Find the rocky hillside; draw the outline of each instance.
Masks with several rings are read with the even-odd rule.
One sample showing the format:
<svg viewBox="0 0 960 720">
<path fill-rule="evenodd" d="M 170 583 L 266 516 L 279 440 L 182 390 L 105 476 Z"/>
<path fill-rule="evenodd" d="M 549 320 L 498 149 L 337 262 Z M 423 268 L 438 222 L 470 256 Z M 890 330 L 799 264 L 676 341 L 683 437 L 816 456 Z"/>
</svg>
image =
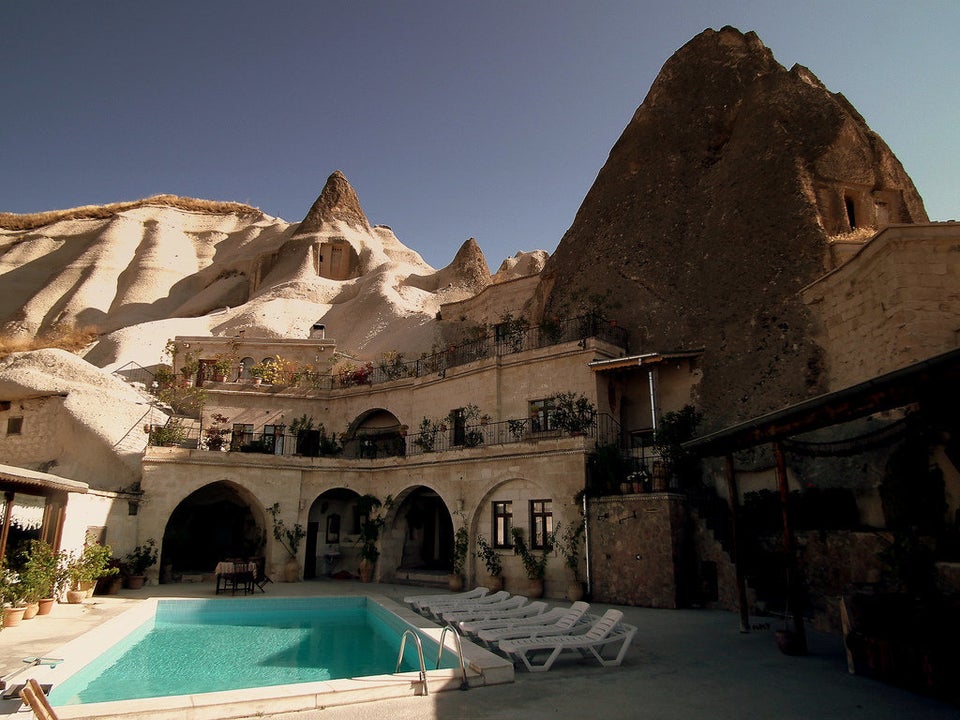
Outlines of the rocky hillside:
<svg viewBox="0 0 960 720">
<path fill-rule="evenodd" d="M 441 303 L 471 296 L 492 282 L 489 269 L 475 240 L 467 240 L 450 266 L 435 271 L 384 226 L 370 226 L 353 188 L 339 171 L 333 174 L 301 223 L 288 223 L 246 206 L 163 196 L 138 202 L 22 216 L 0 215 L 0 327 L 6 335 L 33 336 L 64 325 L 94 327 L 103 337 L 86 358 L 101 366 L 133 360 L 149 365 L 158 361 L 166 339 L 178 334 L 233 334 L 244 329 L 249 336 L 306 337 L 312 324 L 322 321 L 343 350 L 369 355 L 388 349 L 411 351 L 429 348 L 433 340 L 433 320 Z"/>
<path fill-rule="evenodd" d="M 569 228 L 543 272 L 532 312 L 535 318 L 563 316 L 589 302 L 604 305 L 630 330 L 636 352 L 701 347 L 705 349 L 702 403 L 714 427 L 806 398 L 820 389 L 821 359 L 812 337 L 811 318 L 796 292 L 825 271 L 830 239 L 888 222 L 921 222 L 927 219 L 919 194 L 893 154 L 843 96 L 829 92 L 810 71 L 798 65 L 787 71 L 753 33 L 744 34 L 730 27 L 702 32 L 670 58 L 614 147 Z"/>
</svg>

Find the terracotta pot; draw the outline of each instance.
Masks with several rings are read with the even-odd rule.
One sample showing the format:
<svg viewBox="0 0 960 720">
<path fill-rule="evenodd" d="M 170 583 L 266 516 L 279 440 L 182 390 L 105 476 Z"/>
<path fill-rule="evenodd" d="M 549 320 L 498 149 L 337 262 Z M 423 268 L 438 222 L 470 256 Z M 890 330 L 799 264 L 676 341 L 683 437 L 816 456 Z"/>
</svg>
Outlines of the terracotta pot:
<svg viewBox="0 0 960 720">
<path fill-rule="evenodd" d="M 502 576 L 488 576 L 487 580 L 486 585 L 491 593 L 498 592 L 503 589 L 504 585 L 504 581 Z"/>
<path fill-rule="evenodd" d="M 24 620 L 32 619 L 38 614 L 39 610 L 39 602 L 30 602 L 27 603 L 23 617 Z"/>
<path fill-rule="evenodd" d="M 528 587 L 527 596 L 534 599 L 542 597 L 544 592 L 544 582 L 542 578 L 528 578 Z"/>
<path fill-rule="evenodd" d="M 56 599 L 52 598 L 43 598 L 38 601 L 38 615 L 42 616 L 50 614 Z"/>
<path fill-rule="evenodd" d="M 126 584 L 127 588 L 133 590 L 137 590 L 142 589 L 145 583 L 145 575 L 131 575 L 126 578 Z"/>
<path fill-rule="evenodd" d="M 86 597 L 86 592 L 82 590 L 69 590 L 66 592 L 66 596 L 68 604 L 81 604 Z"/>
<path fill-rule="evenodd" d="M 2 623 L 3 627 L 14 627 L 20 624 L 23 619 L 26 608 L 24 605 L 19 607 L 8 607 L 3 609 Z"/>
<path fill-rule="evenodd" d="M 78 589 L 84 592 L 86 598 L 92 597 L 95 585 L 94 581 L 86 581 L 79 583 Z"/>
<path fill-rule="evenodd" d="M 584 592 L 583 584 L 578 581 L 571 581 L 567 587 L 567 599 L 571 602 L 575 602 L 579 601 L 583 598 Z"/>
<path fill-rule="evenodd" d="M 295 558 L 289 558 L 285 564 L 283 571 L 284 581 L 290 583 L 299 581 L 299 566 Z"/>
<path fill-rule="evenodd" d="M 451 592 L 460 592 L 463 587 L 463 579 L 461 575 L 457 574 L 450 574 L 448 577 L 448 586 Z"/>
<path fill-rule="evenodd" d="M 372 580 L 375 564 L 365 560 L 361 560 L 359 570 L 360 578 L 361 582 L 370 583 Z"/>
</svg>

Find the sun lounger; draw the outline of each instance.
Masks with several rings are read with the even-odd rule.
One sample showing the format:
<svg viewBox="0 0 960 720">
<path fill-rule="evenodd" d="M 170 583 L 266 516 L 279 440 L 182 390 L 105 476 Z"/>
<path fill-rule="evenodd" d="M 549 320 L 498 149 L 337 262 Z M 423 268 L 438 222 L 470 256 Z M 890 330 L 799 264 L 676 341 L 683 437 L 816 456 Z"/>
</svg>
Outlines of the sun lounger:
<svg viewBox="0 0 960 720">
<path fill-rule="evenodd" d="M 451 595 L 446 595 L 442 593 L 429 594 L 404 597 L 403 602 L 416 608 L 421 601 L 425 602 L 438 600 L 441 598 L 449 598 L 476 599 L 488 594 L 489 589 L 485 587 L 479 586 L 471 590 Z"/>
<path fill-rule="evenodd" d="M 489 617 L 498 613 L 519 608 L 526 604 L 528 599 L 524 596 L 514 595 L 501 601 L 487 604 L 476 604 L 472 603 L 466 608 L 459 606 L 441 608 L 438 613 L 445 622 L 454 623 L 464 620 L 479 619 Z"/>
<path fill-rule="evenodd" d="M 542 601 L 534 601 L 511 610 L 503 610 L 489 613 L 486 617 L 457 621 L 462 633 L 474 635 L 481 630 L 501 628 L 516 622 L 525 620 L 529 622 L 535 621 L 536 617 L 545 613 L 547 609 L 547 603 Z"/>
<path fill-rule="evenodd" d="M 21 697 L 24 703 L 31 709 L 37 720 L 58 720 L 56 715 L 47 698 L 37 680 L 30 678 L 20 692 Z"/>
<path fill-rule="evenodd" d="M 492 604 L 508 598 L 511 594 L 506 591 L 500 591 L 473 599 L 452 599 L 448 596 L 429 601 L 424 601 L 414 604 L 414 608 L 422 614 L 439 619 L 439 612 L 445 609 L 449 611 L 458 607 L 465 610 Z"/>
<path fill-rule="evenodd" d="M 493 647 L 502 640 L 506 639 L 537 636 L 566 634 L 582 622 L 585 614 L 589 608 L 589 604 L 582 601 L 574 602 L 569 608 L 556 608 L 533 618 L 523 619 L 504 627 L 482 630 L 476 636 L 489 647 Z"/>
<path fill-rule="evenodd" d="M 585 633 L 538 637 L 519 638 L 502 640 L 499 644 L 500 650 L 515 658 L 521 660 L 530 672 L 544 672 L 549 670 L 556 659 L 565 651 L 577 651 L 584 657 L 592 656 L 604 667 L 620 665 L 628 647 L 637 631 L 636 627 L 621 622 L 623 615 L 622 611 L 611 609 L 593 623 Z M 531 660 L 536 654 L 545 652 L 549 653 L 544 663 L 535 663 Z M 604 649 L 612 646 L 616 651 L 614 657 L 604 657 Z"/>
</svg>

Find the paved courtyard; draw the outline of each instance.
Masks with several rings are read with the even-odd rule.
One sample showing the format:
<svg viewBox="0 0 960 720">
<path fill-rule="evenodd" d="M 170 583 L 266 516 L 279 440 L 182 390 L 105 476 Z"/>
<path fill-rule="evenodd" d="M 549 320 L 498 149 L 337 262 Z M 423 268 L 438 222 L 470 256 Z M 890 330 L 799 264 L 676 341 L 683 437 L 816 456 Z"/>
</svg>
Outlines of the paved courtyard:
<svg viewBox="0 0 960 720">
<path fill-rule="evenodd" d="M 662 610 L 622 607 L 626 620 L 640 629 L 622 667 L 604 669 L 586 660 L 562 657 L 548 673 L 530 674 L 518 668 L 514 684 L 459 691 L 274 716 L 278 720 L 448 720 L 582 718 L 665 720 L 793 719 L 935 720 L 960 718 L 960 708 L 848 673 L 839 637 L 810 632 L 810 655 L 790 658 L 777 651 L 772 629 L 740 634 L 736 614 L 706 610 Z M 141 591 L 123 591 L 120 596 L 94 597 L 83 606 L 58 606 L 51 617 L 35 619 L 0 633 L 0 671 L 4 676 L 21 666 L 22 657 L 53 654 L 61 644 L 150 596 L 215 597 L 212 584 L 180 584 L 148 587 Z M 406 595 L 430 591 L 409 586 L 330 581 L 267 585 L 268 595 L 287 596 L 378 593 L 399 601 Z M 19 702 L 0 702 L 0 717 L 17 713 Z M 598 613 L 610 606 L 594 605 Z"/>
</svg>

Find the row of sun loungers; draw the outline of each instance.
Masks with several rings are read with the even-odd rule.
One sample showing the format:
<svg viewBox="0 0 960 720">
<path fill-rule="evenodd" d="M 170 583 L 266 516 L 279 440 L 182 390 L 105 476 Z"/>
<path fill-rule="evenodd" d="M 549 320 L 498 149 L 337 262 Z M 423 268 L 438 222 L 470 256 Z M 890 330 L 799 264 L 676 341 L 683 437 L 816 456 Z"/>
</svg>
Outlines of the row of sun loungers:
<svg viewBox="0 0 960 720">
<path fill-rule="evenodd" d="M 577 652 L 584 657 L 593 657 L 604 667 L 620 665 L 626 652 L 638 628 L 622 622 L 622 611 L 609 609 L 600 617 L 588 613 L 590 606 L 585 602 L 576 602 L 567 608 L 558 607 L 548 610 L 546 603 L 538 601 L 529 604 L 524 596 L 511 596 L 504 591 L 490 594 L 487 588 L 480 587 L 455 595 L 428 595 L 407 597 L 403 600 L 425 616 L 457 627 L 462 633 L 526 666 L 530 672 L 548 671 L 556 659 L 566 651 Z M 546 658 L 538 662 L 538 657 L 545 654 Z"/>
</svg>

